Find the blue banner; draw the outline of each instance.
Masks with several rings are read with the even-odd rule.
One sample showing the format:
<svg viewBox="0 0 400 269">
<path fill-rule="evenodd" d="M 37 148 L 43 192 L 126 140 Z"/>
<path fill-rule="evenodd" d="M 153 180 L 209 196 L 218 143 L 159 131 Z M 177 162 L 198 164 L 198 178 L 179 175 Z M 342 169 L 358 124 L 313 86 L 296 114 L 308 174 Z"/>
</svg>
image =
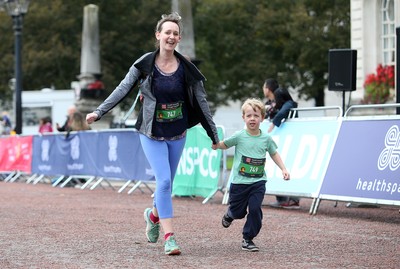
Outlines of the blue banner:
<svg viewBox="0 0 400 269">
<path fill-rule="evenodd" d="M 400 201 L 400 127 L 399 129 L 400 120 L 363 120 L 361 121 L 343 121 L 342 125 L 323 184 L 321 188 L 321 195 L 330 195 L 348 197 L 352 200 L 354 198 L 364 198 L 382 200 L 395 200 Z"/>
<path fill-rule="evenodd" d="M 105 177 L 118 178 L 122 178 L 130 180 L 141 180 L 145 181 L 154 180 L 154 175 L 146 158 L 140 143 L 139 133 L 135 131 L 122 131 L 118 132 L 108 131 L 98 133 L 97 152 L 96 156 L 97 158 L 97 164 L 98 168 L 97 175 Z"/>
<path fill-rule="evenodd" d="M 33 142 L 32 173 L 48 175 L 86 175 L 106 177 L 110 179 L 114 178 L 118 179 L 150 181 L 154 179 L 152 171 L 143 152 L 137 132 L 132 130 L 128 131 L 116 131 L 96 132 L 89 131 L 81 132 L 73 132 L 67 137 L 63 134 L 53 135 L 33 136 Z"/>
</svg>

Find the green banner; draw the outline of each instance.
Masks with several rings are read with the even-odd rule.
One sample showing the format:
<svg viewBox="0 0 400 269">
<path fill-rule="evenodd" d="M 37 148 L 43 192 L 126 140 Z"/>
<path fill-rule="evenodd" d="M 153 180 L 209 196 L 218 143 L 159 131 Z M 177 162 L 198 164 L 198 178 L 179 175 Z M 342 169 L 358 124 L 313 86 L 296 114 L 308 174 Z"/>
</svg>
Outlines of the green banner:
<svg viewBox="0 0 400 269">
<path fill-rule="evenodd" d="M 207 135 L 204 129 L 200 126 L 195 126 L 188 130 L 185 147 L 183 151 L 174 181 L 172 194 L 180 196 L 199 196 L 206 197 L 217 190 L 220 176 L 222 150 L 211 150 L 212 141 Z M 219 139 L 223 139 L 223 128 L 217 127 Z"/>
</svg>

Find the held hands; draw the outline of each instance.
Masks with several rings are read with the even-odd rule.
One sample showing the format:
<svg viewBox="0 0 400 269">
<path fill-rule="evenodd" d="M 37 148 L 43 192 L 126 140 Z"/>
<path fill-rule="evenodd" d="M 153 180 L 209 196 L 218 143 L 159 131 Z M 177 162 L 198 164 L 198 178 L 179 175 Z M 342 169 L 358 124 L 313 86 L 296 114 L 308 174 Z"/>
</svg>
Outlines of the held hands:
<svg viewBox="0 0 400 269">
<path fill-rule="evenodd" d="M 212 149 L 214 150 L 219 149 L 219 143 L 215 144 L 212 144 Z"/>
<path fill-rule="evenodd" d="M 86 120 L 87 124 L 90 124 L 94 122 L 98 117 L 98 115 L 97 114 L 92 112 L 92 113 L 87 114 L 86 116 Z"/>
</svg>

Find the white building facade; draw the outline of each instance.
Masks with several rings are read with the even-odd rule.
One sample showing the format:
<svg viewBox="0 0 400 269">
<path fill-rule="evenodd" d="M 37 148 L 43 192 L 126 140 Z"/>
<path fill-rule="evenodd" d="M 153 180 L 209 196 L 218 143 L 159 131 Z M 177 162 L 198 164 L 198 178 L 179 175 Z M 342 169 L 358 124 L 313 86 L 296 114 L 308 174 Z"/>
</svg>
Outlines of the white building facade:
<svg viewBox="0 0 400 269">
<path fill-rule="evenodd" d="M 400 26 L 400 0 L 351 0 L 351 49 L 357 50 L 357 90 L 352 93 L 352 103 L 356 104 L 363 98 L 364 92 L 364 81 L 368 74 L 375 73 L 376 69 L 379 64 L 386 65 L 395 65 L 396 57 L 396 28 Z"/>
</svg>

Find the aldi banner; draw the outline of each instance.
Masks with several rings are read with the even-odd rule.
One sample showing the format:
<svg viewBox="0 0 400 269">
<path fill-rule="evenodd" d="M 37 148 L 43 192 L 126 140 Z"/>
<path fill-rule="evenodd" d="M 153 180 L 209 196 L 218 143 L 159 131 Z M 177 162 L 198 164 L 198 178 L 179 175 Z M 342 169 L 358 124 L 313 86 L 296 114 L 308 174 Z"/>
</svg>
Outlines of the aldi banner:
<svg viewBox="0 0 400 269">
<path fill-rule="evenodd" d="M 219 180 L 222 154 L 221 150 L 213 150 L 211 147 L 212 143 L 211 139 L 207 136 L 206 131 L 200 126 L 194 126 L 188 130 L 185 147 L 182 154 L 173 185 L 173 194 L 183 196 L 199 196 L 206 197 L 217 190 Z M 220 139 L 223 139 L 223 128 L 217 127 L 218 133 Z"/>
<path fill-rule="evenodd" d="M 154 175 L 145 156 L 141 146 L 138 132 L 130 130 L 128 131 L 121 131 L 117 132 L 113 131 L 106 131 L 98 133 L 97 151 L 96 158 L 96 162 L 98 169 L 96 175 L 109 178 L 121 178 L 129 180 L 141 180 L 146 181 L 155 180 Z"/>
<path fill-rule="evenodd" d="M 7 136 L 9 137 L 0 138 L 0 171 L 20 171 L 24 172 L 29 173 L 31 172 L 32 150 L 32 136 Z"/>
<path fill-rule="evenodd" d="M 283 180 L 282 172 L 269 156 L 268 152 L 265 168 L 267 174 L 266 193 L 274 195 L 284 195 L 308 197 L 318 197 L 319 189 L 322 183 L 327 168 L 340 126 L 340 120 L 320 120 L 316 119 L 304 120 L 298 120 L 294 119 L 283 123 L 279 128 L 275 127 L 271 134 L 278 147 L 278 151 L 283 161 L 291 176 L 289 181 Z M 270 122 L 264 121 L 260 127 L 263 132 L 267 132 Z"/>
<path fill-rule="evenodd" d="M 374 202 L 386 204 L 395 204 L 400 205 L 400 119 L 395 120 L 353 120 L 343 121 L 342 125 L 323 184 L 320 191 L 322 199 L 328 198 L 340 200 L 351 201 L 364 200 L 370 202 Z"/>
</svg>

